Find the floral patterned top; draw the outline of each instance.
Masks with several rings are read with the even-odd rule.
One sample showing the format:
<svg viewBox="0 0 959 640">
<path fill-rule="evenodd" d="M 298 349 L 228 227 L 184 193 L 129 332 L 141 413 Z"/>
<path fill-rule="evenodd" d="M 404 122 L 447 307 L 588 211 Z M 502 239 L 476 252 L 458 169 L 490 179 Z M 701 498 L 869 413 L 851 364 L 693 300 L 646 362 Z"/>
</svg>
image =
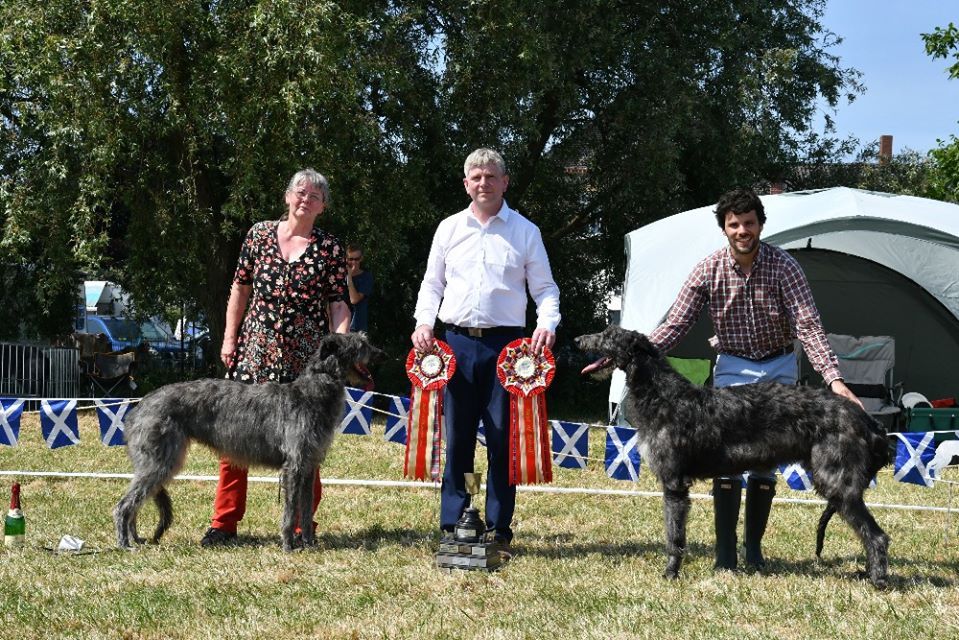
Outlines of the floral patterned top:
<svg viewBox="0 0 959 640">
<path fill-rule="evenodd" d="M 266 221 L 255 224 L 249 231 L 242 247 L 234 279 L 235 283 L 253 286 L 239 335 L 234 366 L 226 376 L 245 383 L 288 382 L 294 379 L 317 348 L 322 337 L 330 333 L 327 303 L 342 300 L 346 287 L 345 251 L 336 237 L 314 227 L 306 250 L 296 260 L 288 261 L 282 257 L 277 234 L 278 221 Z"/>
</svg>

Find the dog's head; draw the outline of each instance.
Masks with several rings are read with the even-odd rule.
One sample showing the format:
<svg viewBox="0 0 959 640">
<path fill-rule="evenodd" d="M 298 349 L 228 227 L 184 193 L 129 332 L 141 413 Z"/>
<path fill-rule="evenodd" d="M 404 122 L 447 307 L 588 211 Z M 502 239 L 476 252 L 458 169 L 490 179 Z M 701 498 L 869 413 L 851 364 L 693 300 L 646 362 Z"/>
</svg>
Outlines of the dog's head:
<svg viewBox="0 0 959 640">
<path fill-rule="evenodd" d="M 581 373 L 599 379 L 609 378 L 614 367 L 626 371 L 632 366 L 659 356 L 658 352 L 645 335 L 634 331 L 624 329 L 616 325 L 609 325 L 603 332 L 583 335 L 574 339 L 578 348 L 585 352 L 600 355 L 598 359 L 584 368 Z"/>
<path fill-rule="evenodd" d="M 344 334 L 333 334 L 325 336 L 321 341 L 320 346 L 307 363 L 302 375 L 316 375 L 324 373 L 338 377 L 343 376 L 347 385 L 361 388 L 372 389 L 373 382 L 369 367 L 384 359 L 384 352 L 371 344 L 365 332 Z"/>
</svg>

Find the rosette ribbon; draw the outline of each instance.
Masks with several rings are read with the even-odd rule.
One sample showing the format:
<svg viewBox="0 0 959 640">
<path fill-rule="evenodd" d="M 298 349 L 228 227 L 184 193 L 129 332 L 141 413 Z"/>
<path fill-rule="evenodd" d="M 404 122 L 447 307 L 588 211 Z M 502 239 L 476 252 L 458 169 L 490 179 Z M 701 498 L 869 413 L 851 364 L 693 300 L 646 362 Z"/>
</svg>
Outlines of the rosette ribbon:
<svg viewBox="0 0 959 640">
<path fill-rule="evenodd" d="M 497 364 L 497 374 L 501 383 L 510 395 L 509 458 L 509 481 L 511 485 L 545 483 L 552 482 L 552 467 L 549 426 L 546 411 L 545 392 L 555 376 L 555 361 L 550 349 L 544 348 L 541 354 L 534 353 L 531 339 L 523 338 L 510 343 L 501 351 Z"/>
<path fill-rule="evenodd" d="M 427 480 L 427 473 L 432 481 L 439 481 L 441 473 L 440 464 L 443 424 L 443 389 L 455 372 L 456 360 L 450 345 L 437 339 L 430 350 L 422 353 L 412 349 L 409 353 L 406 364 L 407 374 L 412 384 L 408 419 L 407 442 L 404 465 L 404 477 L 420 480 Z"/>
</svg>

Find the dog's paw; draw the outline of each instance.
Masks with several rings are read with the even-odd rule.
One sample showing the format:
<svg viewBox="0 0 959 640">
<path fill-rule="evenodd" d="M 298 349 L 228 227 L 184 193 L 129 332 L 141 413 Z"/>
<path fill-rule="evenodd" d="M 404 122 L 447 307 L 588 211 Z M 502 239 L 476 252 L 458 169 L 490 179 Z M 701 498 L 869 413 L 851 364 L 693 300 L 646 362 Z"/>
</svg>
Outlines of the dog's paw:
<svg viewBox="0 0 959 640">
<path fill-rule="evenodd" d="M 662 574 L 663 578 L 673 580 L 679 578 L 679 570 L 682 562 L 680 558 L 670 557 Z"/>
</svg>

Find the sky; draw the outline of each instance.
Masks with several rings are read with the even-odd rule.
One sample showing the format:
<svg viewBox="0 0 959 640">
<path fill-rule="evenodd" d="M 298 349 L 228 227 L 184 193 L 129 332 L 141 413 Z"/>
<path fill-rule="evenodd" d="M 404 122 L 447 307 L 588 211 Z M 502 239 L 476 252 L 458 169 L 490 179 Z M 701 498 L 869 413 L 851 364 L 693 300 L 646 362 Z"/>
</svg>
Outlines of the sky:
<svg viewBox="0 0 959 640">
<path fill-rule="evenodd" d="M 920 33 L 930 33 L 938 26 L 946 27 L 950 21 L 959 25 L 959 0 L 828 0 L 822 22 L 824 27 L 843 38 L 844 42 L 828 51 L 840 57 L 842 66 L 855 68 L 863 74 L 860 80 L 867 90 L 851 104 L 840 103 L 833 117 L 840 137 L 855 136 L 864 144 L 878 140 L 881 134 L 893 135 L 893 151 L 896 155 L 907 148 L 923 153 L 938 146 L 937 139 L 948 140 L 950 135 L 959 136 L 959 79 L 950 79 L 946 68 L 957 60 L 934 59 L 926 54 Z"/>
</svg>

